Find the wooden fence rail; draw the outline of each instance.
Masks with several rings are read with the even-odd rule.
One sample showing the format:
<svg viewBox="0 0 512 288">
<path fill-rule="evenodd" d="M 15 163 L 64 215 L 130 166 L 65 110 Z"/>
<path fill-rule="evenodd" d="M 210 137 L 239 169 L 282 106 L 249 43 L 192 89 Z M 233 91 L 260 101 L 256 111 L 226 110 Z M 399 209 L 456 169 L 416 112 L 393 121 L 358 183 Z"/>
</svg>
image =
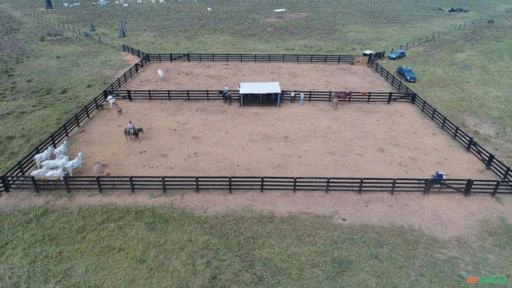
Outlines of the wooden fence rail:
<svg viewBox="0 0 512 288">
<path fill-rule="evenodd" d="M 67 137 L 86 120 L 94 116 L 98 109 L 102 109 L 105 101 L 108 95 L 112 95 L 116 89 L 120 88 L 125 83 L 139 72 L 141 68 L 147 64 L 147 61 L 143 58 L 131 67 L 104 90 L 70 118 L 60 127 L 44 140 L 6 172 L 5 175 L 24 175 L 34 167 L 33 157 L 46 149 L 50 146 L 56 147 L 63 139 Z"/>
<path fill-rule="evenodd" d="M 106 191 L 121 190 L 132 192 L 154 190 L 166 193 L 174 191 L 192 191 L 197 192 L 219 190 L 232 192 L 237 191 L 288 191 L 293 192 L 302 191 L 343 192 L 369 193 L 374 192 L 401 193 L 462 193 L 467 196 L 473 193 L 494 195 L 503 194 L 512 194 L 511 181 L 459 179 L 449 179 L 441 181 L 436 181 L 429 178 L 425 179 L 417 178 L 358 178 L 328 177 L 294 177 L 212 176 L 80 176 L 67 177 L 61 180 L 46 180 L 25 176 L 3 176 L 9 184 L 11 190 L 32 190 L 37 193 L 44 191 L 63 190 L 69 192 L 87 190 L 95 190 L 101 193 Z"/>
<path fill-rule="evenodd" d="M 138 99 L 161 100 L 220 100 L 219 91 L 205 90 L 118 90 L 125 83 L 134 76 L 150 61 L 155 61 L 155 55 L 163 55 L 157 57 L 158 61 L 223 61 L 290 62 L 293 58 L 297 62 L 324 63 L 343 62 L 343 55 L 270 55 L 226 54 L 148 54 L 123 44 L 122 50 L 141 59 L 54 132 L 0 177 L 0 193 L 23 189 L 32 189 L 37 192 L 47 190 L 65 190 L 69 192 L 83 190 L 97 190 L 101 192 L 111 190 L 128 190 L 132 192 L 139 190 L 160 190 L 164 192 L 175 190 L 191 190 L 195 191 L 222 190 L 234 191 L 241 190 L 269 191 L 274 190 L 300 191 L 351 192 L 420 192 L 424 193 L 435 192 L 458 192 L 467 195 L 472 193 L 499 194 L 511 194 L 512 170 L 479 144 L 468 134 L 461 129 L 396 77 L 375 61 L 371 61 L 369 65 L 400 92 L 353 92 L 351 102 L 376 102 L 409 101 L 417 106 L 421 111 L 485 164 L 487 168 L 497 174 L 501 180 L 450 179 L 440 183 L 430 179 L 394 178 L 282 177 L 210 177 L 196 176 L 182 177 L 102 176 L 98 177 L 84 176 L 67 177 L 62 180 L 44 180 L 25 176 L 34 166 L 33 156 L 51 146 L 56 146 L 85 121 L 90 118 L 104 105 L 106 96 L 114 94 L 119 97 L 130 100 Z M 336 92 L 328 91 L 294 91 L 297 98 L 304 92 L 306 101 L 330 101 Z M 292 101 L 291 91 L 284 91 L 283 99 Z M 238 91 L 232 91 L 233 98 L 239 97 Z"/>
<path fill-rule="evenodd" d="M 120 98 L 130 100 L 172 100 L 205 101 L 213 101 L 224 100 L 219 94 L 220 90 L 117 90 L 111 93 Z M 411 102 L 411 95 L 399 92 L 352 92 L 351 96 L 347 97 L 346 102 L 364 102 L 368 103 L 373 102 L 387 103 L 396 102 Z M 332 91 L 320 91 L 282 90 L 282 101 L 299 101 L 301 92 L 304 94 L 304 100 L 309 102 L 316 101 L 332 101 L 338 92 Z M 238 90 L 229 90 L 233 100 L 239 101 L 240 97 Z M 293 91 L 294 96 L 291 95 Z"/>
<path fill-rule="evenodd" d="M 191 53 L 174 53 L 162 54 L 148 53 L 147 56 L 148 61 L 155 62 L 183 61 L 190 62 L 268 62 L 306 63 L 330 63 L 334 64 L 347 63 L 353 64 L 356 56 L 352 55 L 317 55 L 295 54 L 213 54 Z"/>
<path fill-rule="evenodd" d="M 493 154 L 488 151 L 471 136 L 450 120 L 436 108 L 429 103 L 406 85 L 377 62 L 373 62 L 368 64 L 387 81 L 400 91 L 410 96 L 410 101 L 428 117 L 438 125 L 464 147 L 469 152 L 476 156 L 479 160 L 483 162 L 487 169 L 491 170 L 494 173 L 501 179 L 506 180 L 512 180 L 512 172 L 510 167 L 506 165 Z"/>
</svg>

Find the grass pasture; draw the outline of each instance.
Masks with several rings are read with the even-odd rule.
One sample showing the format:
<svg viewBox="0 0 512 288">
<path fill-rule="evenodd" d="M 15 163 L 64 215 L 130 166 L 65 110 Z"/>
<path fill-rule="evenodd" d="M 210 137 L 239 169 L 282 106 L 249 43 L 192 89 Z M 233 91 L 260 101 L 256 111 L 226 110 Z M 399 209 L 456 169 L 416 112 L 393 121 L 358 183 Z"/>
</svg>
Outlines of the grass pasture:
<svg viewBox="0 0 512 288">
<path fill-rule="evenodd" d="M 150 52 L 184 52 L 279 53 L 341 53 L 358 54 L 365 49 L 384 50 L 417 38 L 424 38 L 433 32 L 449 30 L 458 25 L 476 18 L 492 15 L 511 6 L 508 0 L 485 1 L 463 1 L 457 4 L 447 1 L 423 1 L 419 0 L 375 1 L 371 0 L 353 1 L 268 0 L 256 1 L 243 0 L 231 1 L 200 0 L 196 1 L 168 1 L 164 4 L 153 4 L 148 0 L 141 4 L 130 2 L 127 8 L 111 3 L 105 7 L 93 6 L 91 1 L 81 1 L 80 8 L 65 8 L 61 3 L 70 1 L 53 0 L 55 11 L 47 12 L 43 10 L 39 12 L 62 23 L 75 25 L 85 31 L 91 23 L 106 37 L 116 39 L 118 35 L 118 24 L 120 15 L 126 16 L 128 37 L 124 40 L 134 47 Z M 40 8 L 42 3 L 29 0 L 19 0 L 10 5 L 17 8 Z M 448 8 L 459 5 L 469 8 L 470 13 L 449 13 L 436 10 L 440 8 Z M 272 11 L 277 8 L 284 8 L 288 9 L 283 19 L 277 19 Z M 211 7 L 212 11 L 208 12 L 206 7 Z"/>
<path fill-rule="evenodd" d="M 280 217 L 248 211 L 204 216 L 174 208 L 157 208 L 153 207 L 123 208 L 108 206 L 97 207 L 66 209 L 32 208 L 0 213 L 0 287 L 244 287 L 463 287 L 466 276 L 505 275 L 510 272 L 512 226 L 504 222 L 483 223 L 478 244 L 462 241 L 444 241 L 414 230 L 395 227 L 357 226 L 333 223 L 326 217 L 302 215 Z"/>
<path fill-rule="evenodd" d="M 9 127 L 3 130 L 0 139 L 0 170 L 4 171 L 15 162 L 69 118 L 72 113 L 82 107 L 110 83 L 115 73 L 129 66 L 120 57 L 120 53 L 96 44 L 85 39 L 66 37 L 49 37 L 47 28 L 14 16 L 0 7 L 0 22 L 8 28 L 4 32 L 4 38 L 0 42 L 0 47 L 2 63 L 0 73 L 0 127 Z"/>
<path fill-rule="evenodd" d="M 408 65 L 414 68 L 418 76 L 419 81 L 409 86 L 425 97 L 429 102 L 438 107 L 451 119 L 461 124 L 463 128 L 478 139 L 483 141 L 488 148 L 510 165 L 512 161 L 512 119 L 510 112 L 512 108 L 512 103 L 509 98 L 512 80 L 509 76 L 512 59 L 510 52 L 512 45 L 512 38 L 509 33 L 512 26 L 512 13 L 508 13 L 506 17 L 495 24 L 476 29 L 454 33 L 449 36 L 421 47 L 409 50 L 407 58 L 399 61 L 386 61 L 385 65 L 388 70 L 393 71 L 400 65 Z"/>
<path fill-rule="evenodd" d="M 446 240 L 403 226 L 358 225 L 332 222 L 332 218 L 305 214 L 279 216 L 248 210 L 215 214 L 199 214 L 172 207 L 123 207 L 109 205 L 80 207 L 31 207 L 0 211 L 0 287 L 467 287 L 464 282 L 467 276 L 507 275 L 512 280 L 512 224 L 507 220 L 481 222 L 475 238 L 459 237 Z M 117 41 L 117 26 L 120 14 L 126 12 L 128 37 L 122 41 L 146 51 L 262 53 L 308 53 L 359 54 L 363 49 L 383 50 L 480 17 L 491 15 L 510 6 L 510 0 L 480 1 L 475 0 L 455 1 L 390 0 L 382 1 L 235 0 L 169 1 L 164 5 L 130 3 L 124 12 L 114 5 L 103 8 L 93 8 L 90 1 L 82 1 L 80 9 L 63 9 L 62 1 L 52 0 L 56 9 L 50 12 L 42 10 L 43 1 L 20 0 L 14 1 L 0 0 L 0 171 L 4 171 L 68 118 L 70 114 L 99 93 L 114 77 L 115 73 L 128 67 L 118 52 L 89 40 L 68 35 L 52 37 L 53 30 L 29 17 L 22 17 L 19 9 L 32 9 L 56 21 L 77 26 L 84 30 L 93 23 L 103 36 Z M 474 135 L 508 164 L 512 164 L 512 134 L 511 105 L 507 97 L 512 83 L 509 76 L 511 37 L 509 19 L 483 31 L 471 30 L 460 31 L 409 51 L 409 56 L 400 62 L 385 62 L 391 71 L 401 62 L 417 70 L 420 81 L 411 86 L 453 120 Z M 468 7 L 472 12 L 457 15 L 436 11 L 438 7 L 448 8 L 454 6 Z M 284 19 L 275 19 L 270 10 L 283 7 L 289 12 Z M 511 199 L 495 198 L 499 204 L 509 208 Z M 439 214 L 420 211 L 428 218 L 443 218 Z"/>
</svg>

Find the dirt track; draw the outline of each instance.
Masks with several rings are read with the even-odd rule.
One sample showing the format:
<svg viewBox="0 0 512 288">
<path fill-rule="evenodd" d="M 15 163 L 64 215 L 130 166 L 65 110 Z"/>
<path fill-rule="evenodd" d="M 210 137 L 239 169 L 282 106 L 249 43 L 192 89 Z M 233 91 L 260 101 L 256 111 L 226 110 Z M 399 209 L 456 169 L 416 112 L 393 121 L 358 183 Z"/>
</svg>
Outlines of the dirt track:
<svg viewBox="0 0 512 288">
<path fill-rule="evenodd" d="M 280 82 L 282 90 L 294 90 L 347 91 L 368 91 L 381 92 L 394 91 L 394 89 L 376 73 L 364 66 L 341 64 L 307 64 L 285 63 L 243 63 L 231 62 L 227 63 L 209 62 L 185 62 L 161 63 L 155 62 L 145 67 L 143 71 L 126 84 L 122 89 L 143 90 L 151 89 L 178 90 L 187 90 L 202 89 L 220 90 L 226 85 L 231 89 L 237 89 L 240 82 L 264 82 L 275 81 Z M 158 68 L 166 72 L 165 79 L 161 82 L 157 74 Z"/>
<path fill-rule="evenodd" d="M 72 137 L 71 153 L 84 152 L 86 166 L 77 175 L 92 175 L 91 165 L 98 161 L 107 165 L 105 171 L 111 175 L 184 175 L 304 176 L 428 177 L 437 170 L 444 170 L 450 178 L 495 179 L 494 175 L 487 171 L 481 163 L 420 113 L 414 106 L 407 103 L 381 104 L 347 104 L 335 111 L 327 102 L 302 105 L 286 103 L 282 108 L 268 107 L 241 108 L 236 105 L 229 106 L 218 102 L 193 103 L 178 101 L 138 101 L 121 103 L 123 110 L 122 116 L 111 110 L 101 112 L 78 133 Z M 129 119 L 145 129 L 141 142 L 127 142 L 122 132 Z"/>
</svg>

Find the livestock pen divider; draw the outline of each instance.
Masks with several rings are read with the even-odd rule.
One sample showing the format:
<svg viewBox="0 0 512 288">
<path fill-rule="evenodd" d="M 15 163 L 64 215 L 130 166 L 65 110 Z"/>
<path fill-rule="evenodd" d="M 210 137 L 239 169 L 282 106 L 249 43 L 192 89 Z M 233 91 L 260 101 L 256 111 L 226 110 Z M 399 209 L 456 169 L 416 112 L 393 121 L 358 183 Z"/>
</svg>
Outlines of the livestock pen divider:
<svg viewBox="0 0 512 288">
<path fill-rule="evenodd" d="M 471 194 L 486 194 L 494 196 L 498 194 L 512 194 L 511 181 L 460 179 L 448 179 L 439 181 L 429 178 L 367 178 L 345 177 L 282 177 L 274 176 L 266 177 L 244 176 L 78 176 L 66 177 L 60 180 L 37 179 L 29 176 L 4 176 L 6 182 L 10 182 L 10 188 L 18 190 L 32 190 L 37 193 L 43 191 L 64 190 L 68 192 L 86 190 L 96 190 L 100 192 L 123 190 L 132 192 L 154 190 L 166 193 L 173 190 L 197 192 L 219 190 L 232 192 L 237 191 L 283 191 L 296 192 L 300 191 L 349 192 L 367 193 L 374 192 L 400 193 L 417 192 L 426 194 L 431 193 L 462 193 L 467 196 Z"/>
<path fill-rule="evenodd" d="M 117 97 L 131 101 L 136 100 L 185 100 L 189 101 L 200 100 L 223 100 L 219 93 L 221 90 L 117 90 L 112 93 Z M 368 103 L 373 102 L 387 103 L 396 102 L 411 102 L 411 95 L 401 92 L 353 92 L 343 101 L 350 102 L 364 102 Z M 304 99 L 309 102 L 316 101 L 332 101 L 341 92 L 335 91 L 318 91 L 282 90 L 282 100 L 294 102 L 299 100 L 301 93 L 308 96 Z M 233 100 L 239 100 L 240 96 L 238 90 L 229 90 Z M 294 96 L 291 95 L 293 91 Z"/>
<path fill-rule="evenodd" d="M 377 62 L 375 61 L 368 64 L 387 81 L 401 92 L 411 96 L 411 103 L 415 104 L 418 109 L 438 125 L 458 142 L 469 152 L 476 156 L 479 160 L 483 162 L 486 168 L 490 170 L 503 180 L 512 180 L 511 168 L 475 141 L 473 137 L 472 137 L 451 121 L 437 109 L 430 104 L 396 77 Z"/>
<path fill-rule="evenodd" d="M 220 176 L 216 177 L 196 176 L 70 176 L 59 180 L 37 179 L 26 175 L 34 166 L 33 157 L 51 146 L 55 146 L 68 136 L 86 120 L 94 115 L 98 109 L 102 109 L 108 95 L 115 95 L 129 100 L 138 99 L 164 99 L 209 100 L 216 99 L 219 91 L 201 90 L 119 90 L 126 82 L 137 74 L 147 63 L 156 59 L 161 61 L 234 61 L 324 63 L 346 63 L 355 56 L 331 55 L 211 54 L 148 54 L 123 44 L 121 50 L 141 58 L 137 62 L 55 131 L 0 177 L 0 193 L 16 190 L 33 190 L 37 192 L 51 190 L 65 190 L 69 192 L 80 190 L 96 190 L 100 192 L 111 190 L 128 190 L 132 192 L 139 190 L 160 190 L 164 192 L 175 190 L 192 190 L 196 192 L 214 190 L 226 190 L 230 192 L 239 190 L 270 191 L 279 190 L 294 191 L 357 192 L 388 192 L 392 194 L 399 192 L 461 192 L 467 195 L 474 193 L 482 193 L 491 195 L 504 194 L 512 194 L 512 173 L 510 168 L 480 145 L 470 136 L 378 63 L 374 60 L 367 64 L 400 92 L 353 92 L 351 102 L 380 102 L 405 101 L 414 104 L 433 121 L 484 163 L 486 167 L 499 176 L 501 180 L 448 179 L 439 182 L 432 179 L 412 178 L 350 178 L 328 177 L 262 177 Z M 294 91 L 296 95 L 304 93 L 309 101 L 330 101 L 337 92 L 327 91 Z M 283 91 L 285 100 L 294 100 L 290 91 Z M 231 91 L 236 98 L 239 91 Z"/>
</svg>

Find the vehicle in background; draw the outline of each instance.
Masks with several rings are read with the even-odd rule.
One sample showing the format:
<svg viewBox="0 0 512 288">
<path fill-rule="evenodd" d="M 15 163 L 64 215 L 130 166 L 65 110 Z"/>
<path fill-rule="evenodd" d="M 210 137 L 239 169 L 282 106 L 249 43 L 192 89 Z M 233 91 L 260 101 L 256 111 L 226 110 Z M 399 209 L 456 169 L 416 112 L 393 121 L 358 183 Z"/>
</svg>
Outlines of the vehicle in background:
<svg viewBox="0 0 512 288">
<path fill-rule="evenodd" d="M 401 66 L 397 68 L 396 72 L 397 74 L 405 79 L 405 81 L 410 82 L 416 82 L 416 75 L 412 69 L 412 68 L 405 66 Z"/>
<path fill-rule="evenodd" d="M 406 55 L 405 51 L 403 50 L 394 50 L 388 54 L 387 58 L 391 60 L 397 60 L 405 57 Z"/>
</svg>

